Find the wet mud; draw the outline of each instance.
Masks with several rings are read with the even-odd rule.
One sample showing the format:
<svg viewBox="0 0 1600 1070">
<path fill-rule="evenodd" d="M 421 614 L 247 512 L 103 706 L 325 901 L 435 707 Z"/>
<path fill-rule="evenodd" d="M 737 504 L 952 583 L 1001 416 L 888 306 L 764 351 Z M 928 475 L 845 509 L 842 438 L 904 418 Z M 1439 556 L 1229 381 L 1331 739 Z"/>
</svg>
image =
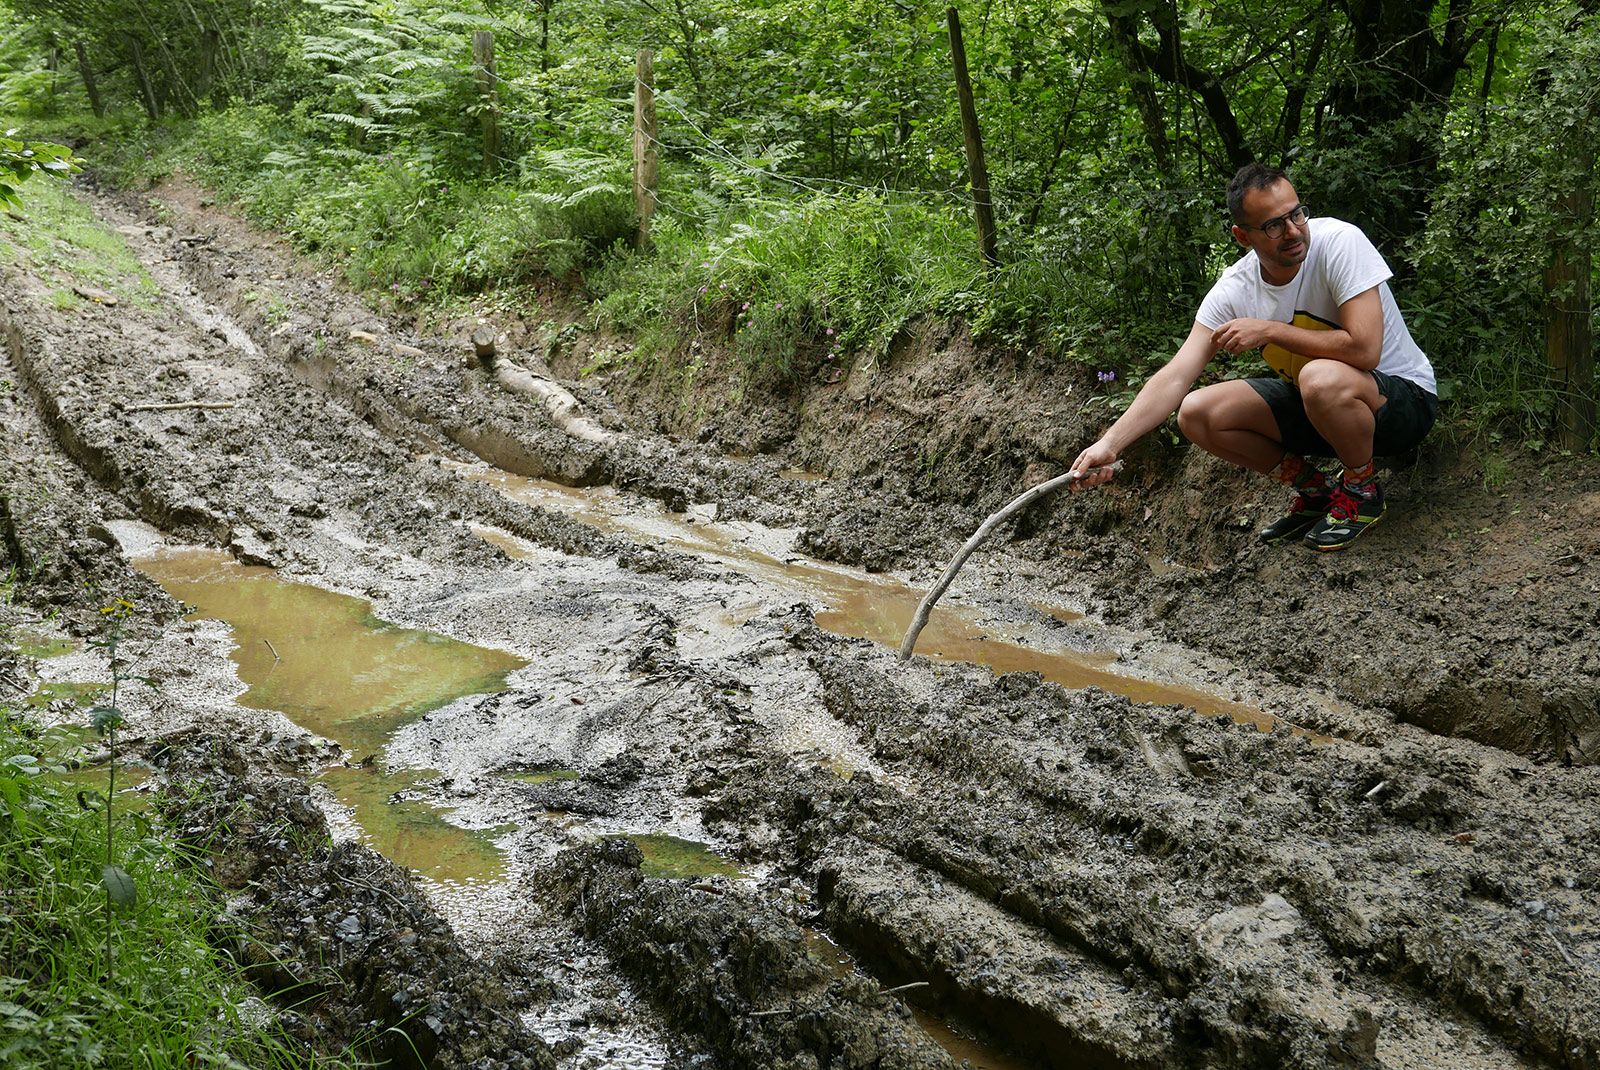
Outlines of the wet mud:
<svg viewBox="0 0 1600 1070">
<path fill-rule="evenodd" d="M 1529 488 L 1514 508 L 1555 518 L 1520 557 L 1465 529 L 1466 564 L 1444 555 L 1451 515 L 1420 479 L 1393 494 L 1394 523 L 1339 562 L 1256 549 L 1237 515 L 1267 502 L 1199 460 L 1149 453 L 1136 486 L 1046 503 L 971 561 L 909 665 L 892 651 L 918 596 L 963 537 L 1019 484 L 1021 458 L 1060 458 L 1081 427 L 1056 427 L 1042 376 L 931 328 L 839 382 L 730 400 L 699 383 L 702 422 L 648 370 L 564 383 L 610 440 L 574 439 L 468 358 L 467 323 L 432 329 L 373 307 L 180 183 L 155 192 L 163 213 L 101 197 L 95 207 L 147 265 L 161 293 L 154 306 L 51 308 L 47 268 L 1 267 L 6 353 L 0 531 L 22 604 L 85 637 L 112 596 L 137 603 L 129 732 L 174 827 L 208 846 L 219 889 L 219 932 L 273 991 L 301 985 L 316 998 L 281 1010 L 309 1042 L 331 1048 L 394 1026 L 428 1066 L 743 1067 L 991 1066 L 1186 1068 L 1600 1068 L 1600 767 L 1596 767 L 1592 577 L 1560 571 L 1589 552 L 1597 482 L 1589 466 Z M 69 687 L 107 680 L 98 649 L 63 643 L 0 668 L 45 688 L 40 717 L 81 725 Z M 545 336 L 543 309 L 502 338 L 522 366 L 563 375 L 613 341 L 579 330 Z M 141 405 L 224 401 L 233 407 L 144 410 Z M 1349 644 L 1341 620 L 1382 641 Z"/>
</svg>

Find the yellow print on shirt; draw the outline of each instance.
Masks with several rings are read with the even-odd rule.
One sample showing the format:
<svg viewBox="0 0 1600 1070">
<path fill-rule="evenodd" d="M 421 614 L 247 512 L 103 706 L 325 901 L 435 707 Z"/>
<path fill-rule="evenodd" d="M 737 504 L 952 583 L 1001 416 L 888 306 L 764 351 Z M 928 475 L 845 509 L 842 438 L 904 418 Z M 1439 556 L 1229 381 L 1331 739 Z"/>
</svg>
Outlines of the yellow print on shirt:
<svg viewBox="0 0 1600 1070">
<path fill-rule="evenodd" d="M 1299 372 L 1311 358 L 1306 357 L 1275 344 L 1268 344 L 1263 349 L 1263 356 L 1266 362 L 1279 377 L 1292 383 L 1297 382 Z M 1338 324 L 1322 319 L 1308 312 L 1301 310 L 1296 312 L 1291 325 L 1310 330 L 1329 330 L 1340 329 Z"/>
</svg>

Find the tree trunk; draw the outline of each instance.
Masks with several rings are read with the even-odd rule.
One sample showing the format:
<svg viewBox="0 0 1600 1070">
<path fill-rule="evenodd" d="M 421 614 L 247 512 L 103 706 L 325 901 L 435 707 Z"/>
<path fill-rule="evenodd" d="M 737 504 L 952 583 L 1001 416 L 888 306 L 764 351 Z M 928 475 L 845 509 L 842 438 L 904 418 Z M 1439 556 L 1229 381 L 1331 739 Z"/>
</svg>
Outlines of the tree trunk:
<svg viewBox="0 0 1600 1070">
<path fill-rule="evenodd" d="M 205 29 L 202 39 L 201 62 L 195 93 L 197 105 L 211 95 L 216 74 L 217 55 L 220 41 L 220 33 L 215 29 Z"/>
<path fill-rule="evenodd" d="M 1546 353 L 1557 395 L 1556 426 L 1558 442 L 1564 449 L 1585 451 L 1593 439 L 1596 426 L 1596 387 L 1591 280 L 1594 253 L 1585 236 L 1594 216 L 1593 145 L 1580 137 L 1574 165 L 1575 185 L 1555 200 L 1556 223 L 1551 259 L 1544 273 Z"/>
<path fill-rule="evenodd" d="M 1144 60 L 1139 46 L 1137 23 L 1132 17 L 1121 13 L 1121 6 L 1110 0 L 1102 0 L 1102 6 L 1110 29 L 1113 46 L 1120 63 L 1128 77 L 1132 95 L 1141 119 L 1146 143 L 1152 154 L 1158 172 L 1169 178 L 1173 176 L 1173 162 L 1164 119 L 1151 72 Z"/>
<path fill-rule="evenodd" d="M 74 49 L 76 54 L 79 71 L 83 80 L 93 113 L 97 118 L 104 116 L 104 106 L 98 90 L 93 69 L 88 60 L 84 43 L 80 40 L 74 42 Z"/>
<path fill-rule="evenodd" d="M 1511 9 L 1503 4 L 1485 12 L 1475 25 L 1469 22 L 1473 5 L 1465 0 L 1451 0 L 1441 26 L 1435 27 L 1434 5 L 1408 0 L 1341 0 L 1350 27 L 1351 59 L 1329 93 L 1329 114 L 1342 120 L 1339 141 L 1366 148 L 1391 174 L 1383 186 L 1386 197 L 1374 198 L 1370 187 L 1358 189 L 1349 203 L 1319 202 L 1324 211 L 1362 219 L 1386 242 L 1395 242 L 1413 234 L 1423 225 L 1436 181 L 1444 107 L 1448 106 L 1457 76 L 1479 40 L 1506 22 Z M 1399 122 L 1423 109 L 1437 112 L 1438 122 Z"/>
<path fill-rule="evenodd" d="M 142 45 L 136 37 L 129 37 L 130 58 L 148 117 L 153 123 L 161 118 L 161 108 L 155 93 L 144 58 Z"/>
</svg>

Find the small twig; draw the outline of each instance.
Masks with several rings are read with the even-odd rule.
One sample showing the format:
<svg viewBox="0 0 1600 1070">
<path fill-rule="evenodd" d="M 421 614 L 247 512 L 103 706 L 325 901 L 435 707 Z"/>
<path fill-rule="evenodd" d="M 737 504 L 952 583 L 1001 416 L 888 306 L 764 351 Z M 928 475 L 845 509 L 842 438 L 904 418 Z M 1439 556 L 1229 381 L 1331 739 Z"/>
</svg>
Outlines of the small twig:
<svg viewBox="0 0 1600 1070">
<path fill-rule="evenodd" d="M 916 981 L 881 990 L 881 995 L 888 995 L 897 993 L 911 989 L 922 987 L 927 987 L 932 983 L 927 981 Z"/>
<path fill-rule="evenodd" d="M 273 655 L 276 662 L 281 662 L 281 658 L 273 645 L 269 639 L 263 637 L 263 641 Z"/>
<path fill-rule="evenodd" d="M 1389 786 L 1389 780 L 1380 780 L 1375 786 L 1365 793 L 1364 798 L 1370 800 L 1377 796 Z"/>
<path fill-rule="evenodd" d="M 796 1008 L 791 1006 L 787 1008 L 751 1012 L 747 1017 L 756 1018 L 770 1017 L 774 1016 L 792 1014 L 796 1012 Z"/>
<path fill-rule="evenodd" d="M 1574 967 L 1575 963 L 1562 943 L 1553 933 L 1546 929 L 1545 933 L 1555 945 L 1563 960 L 1570 967 Z"/>
<path fill-rule="evenodd" d="M 354 884 L 369 891 L 386 897 L 404 911 L 409 912 L 411 907 L 386 889 L 381 888 L 348 874 L 341 878 L 345 883 Z"/>
<path fill-rule="evenodd" d="M 155 403 L 126 406 L 123 411 L 131 413 L 193 409 L 231 409 L 236 407 L 236 402 L 211 402 L 191 401 L 193 402 Z"/>
</svg>

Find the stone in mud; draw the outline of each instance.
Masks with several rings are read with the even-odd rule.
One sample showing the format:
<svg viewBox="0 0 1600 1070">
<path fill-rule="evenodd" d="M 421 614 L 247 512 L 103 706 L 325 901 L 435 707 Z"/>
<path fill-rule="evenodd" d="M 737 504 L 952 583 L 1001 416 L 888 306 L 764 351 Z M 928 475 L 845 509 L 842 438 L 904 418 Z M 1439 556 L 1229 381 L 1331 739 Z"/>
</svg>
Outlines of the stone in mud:
<svg viewBox="0 0 1600 1070">
<path fill-rule="evenodd" d="M 280 561 L 267 542 L 255 532 L 248 529 L 234 531 L 227 546 L 241 564 L 277 568 Z"/>
<path fill-rule="evenodd" d="M 1271 943 L 1276 943 L 1291 935 L 1301 924 L 1300 913 L 1284 897 L 1270 892 L 1258 905 L 1231 908 L 1212 915 L 1197 930 L 1196 939 L 1200 948 L 1210 954 L 1249 952 Z"/>
</svg>

